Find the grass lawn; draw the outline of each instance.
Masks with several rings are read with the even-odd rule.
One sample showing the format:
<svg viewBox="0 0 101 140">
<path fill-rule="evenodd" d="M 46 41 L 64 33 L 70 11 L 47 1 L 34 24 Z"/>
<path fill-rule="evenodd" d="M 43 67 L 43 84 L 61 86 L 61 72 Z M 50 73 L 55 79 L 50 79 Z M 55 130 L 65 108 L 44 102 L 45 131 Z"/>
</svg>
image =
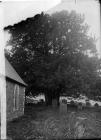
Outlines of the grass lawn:
<svg viewBox="0 0 101 140">
<path fill-rule="evenodd" d="M 59 108 L 57 107 L 46 107 L 43 105 L 34 105 L 32 106 L 27 106 L 25 109 L 25 115 L 11 122 L 8 122 L 7 127 L 7 132 L 8 136 L 12 138 L 14 140 L 56 140 L 66 139 L 81 138 L 101 138 L 101 111 L 96 109 L 89 109 L 77 110 L 76 108 L 72 107 L 68 107 L 67 111 L 63 113 L 61 113 Z"/>
</svg>

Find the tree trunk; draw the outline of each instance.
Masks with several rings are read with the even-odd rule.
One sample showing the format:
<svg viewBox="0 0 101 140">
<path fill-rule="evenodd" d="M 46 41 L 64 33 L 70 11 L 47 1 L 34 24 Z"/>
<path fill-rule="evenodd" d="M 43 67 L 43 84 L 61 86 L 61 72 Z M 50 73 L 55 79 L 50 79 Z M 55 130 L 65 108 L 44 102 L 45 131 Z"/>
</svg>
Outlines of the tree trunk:
<svg viewBox="0 0 101 140">
<path fill-rule="evenodd" d="M 59 100 L 60 96 L 60 94 L 58 94 L 57 97 L 57 106 L 61 105 L 60 104 Z"/>
<path fill-rule="evenodd" d="M 49 93 L 45 93 L 45 98 L 46 106 L 51 105 L 52 105 L 52 97 Z"/>
<path fill-rule="evenodd" d="M 52 105 L 52 96 L 50 94 L 48 97 L 48 105 Z"/>
<path fill-rule="evenodd" d="M 45 94 L 45 99 L 46 107 L 48 104 L 48 97 L 46 93 Z"/>
<path fill-rule="evenodd" d="M 52 105 L 52 101 L 54 97 L 51 97 L 53 96 L 49 93 L 45 93 L 45 98 L 46 106 L 50 105 L 51 106 Z M 60 104 L 59 100 L 60 96 L 60 94 L 57 94 L 57 96 L 55 96 L 55 98 L 57 101 L 57 106 L 61 105 Z"/>
</svg>

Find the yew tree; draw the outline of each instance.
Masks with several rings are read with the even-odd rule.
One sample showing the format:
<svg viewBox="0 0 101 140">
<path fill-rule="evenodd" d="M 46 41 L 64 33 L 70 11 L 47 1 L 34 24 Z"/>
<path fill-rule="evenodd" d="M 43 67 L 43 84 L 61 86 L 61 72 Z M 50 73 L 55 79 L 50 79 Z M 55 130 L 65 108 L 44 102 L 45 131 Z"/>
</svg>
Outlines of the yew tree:
<svg viewBox="0 0 101 140">
<path fill-rule="evenodd" d="M 50 15 L 42 13 L 34 16 L 11 26 L 5 27 L 4 31 L 8 31 L 11 35 L 11 37 L 7 44 L 8 45 L 13 45 L 11 50 L 9 54 L 5 48 L 6 56 L 19 74 L 25 81 L 28 85 L 26 93 L 32 92 L 34 96 L 34 94 L 38 94 L 41 92 L 45 94 L 47 103 L 50 104 L 52 103 L 52 98 L 56 97 L 59 99 L 60 94 L 66 93 L 66 94 L 71 96 L 73 95 L 77 96 L 79 94 L 85 94 L 89 96 L 93 93 L 94 88 L 93 88 L 95 84 L 97 79 L 99 79 L 99 75 L 98 71 L 100 68 L 100 62 L 97 56 L 96 43 L 96 39 L 88 35 L 89 26 L 85 23 L 85 19 L 84 15 L 78 14 L 74 11 L 70 12 L 66 11 L 61 11 Z"/>
</svg>

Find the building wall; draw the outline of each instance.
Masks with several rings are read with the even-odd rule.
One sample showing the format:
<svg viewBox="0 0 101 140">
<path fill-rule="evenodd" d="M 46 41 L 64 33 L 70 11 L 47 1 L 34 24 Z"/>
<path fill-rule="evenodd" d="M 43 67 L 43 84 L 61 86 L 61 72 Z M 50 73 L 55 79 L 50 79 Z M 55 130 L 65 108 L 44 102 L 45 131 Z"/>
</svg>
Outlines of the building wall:
<svg viewBox="0 0 101 140">
<path fill-rule="evenodd" d="M 16 110 L 14 110 L 14 91 L 15 83 L 8 80 L 7 79 L 6 86 L 6 92 L 7 96 L 6 94 L 7 104 L 7 120 L 11 120 L 18 117 L 23 115 L 24 113 L 24 107 L 25 95 L 24 90 L 25 88 L 23 86 L 19 85 L 19 108 Z"/>
</svg>

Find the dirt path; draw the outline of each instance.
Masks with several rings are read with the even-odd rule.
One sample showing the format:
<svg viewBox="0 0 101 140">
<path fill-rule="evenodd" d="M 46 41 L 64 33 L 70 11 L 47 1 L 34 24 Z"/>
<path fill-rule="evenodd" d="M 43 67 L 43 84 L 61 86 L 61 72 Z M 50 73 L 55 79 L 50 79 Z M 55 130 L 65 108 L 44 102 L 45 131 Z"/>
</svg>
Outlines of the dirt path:
<svg viewBox="0 0 101 140">
<path fill-rule="evenodd" d="M 48 139 L 46 140 L 57 139 L 61 139 L 80 138 L 101 138 L 101 112 L 99 112 L 92 110 L 88 110 L 78 111 L 74 109 L 70 108 L 69 108 L 67 112 L 61 114 L 58 108 L 54 108 L 56 109 L 50 107 L 46 108 L 44 107 L 34 108 L 36 107 L 30 108 L 30 107 L 26 109 L 25 116 L 22 116 L 24 117 L 18 119 L 15 121 L 9 123 L 8 126 L 8 135 L 13 137 L 14 140 L 16 139 L 16 140 L 20 138 L 20 140 L 22 139 L 25 140 L 43 140 Z"/>
</svg>

